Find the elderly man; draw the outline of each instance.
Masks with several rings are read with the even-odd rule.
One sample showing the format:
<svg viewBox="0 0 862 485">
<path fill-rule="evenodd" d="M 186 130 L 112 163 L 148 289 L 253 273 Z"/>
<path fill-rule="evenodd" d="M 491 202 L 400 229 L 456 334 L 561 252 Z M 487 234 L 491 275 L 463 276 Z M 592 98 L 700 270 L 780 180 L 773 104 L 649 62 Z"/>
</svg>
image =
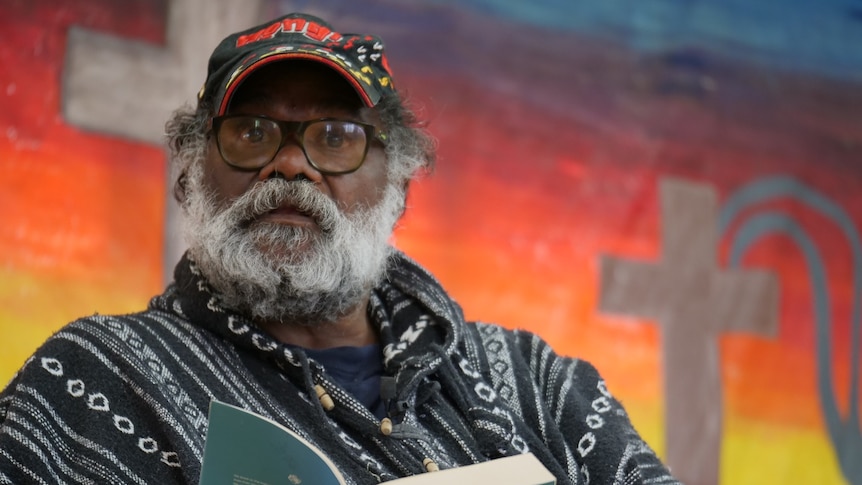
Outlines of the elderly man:
<svg viewBox="0 0 862 485">
<path fill-rule="evenodd" d="M 264 415 L 296 431 L 327 454 L 351 483 L 372 483 L 531 452 L 563 483 L 675 483 L 662 463 L 640 438 L 594 368 L 585 362 L 558 356 L 537 336 L 488 324 L 465 322 L 461 310 L 428 272 L 386 243 L 403 210 L 410 178 L 433 161 L 434 145 L 395 91 L 381 40 L 371 35 L 340 34 L 319 18 L 292 14 L 226 38 L 214 51 L 196 109 L 177 111 L 166 127 L 177 175 L 176 195 L 184 211 L 188 252 L 176 267 L 175 281 L 141 313 L 119 316 L 94 315 L 69 324 L 48 340 L 24 366 L 0 397 L 0 483 L 198 483 L 210 402 L 215 399 Z"/>
</svg>

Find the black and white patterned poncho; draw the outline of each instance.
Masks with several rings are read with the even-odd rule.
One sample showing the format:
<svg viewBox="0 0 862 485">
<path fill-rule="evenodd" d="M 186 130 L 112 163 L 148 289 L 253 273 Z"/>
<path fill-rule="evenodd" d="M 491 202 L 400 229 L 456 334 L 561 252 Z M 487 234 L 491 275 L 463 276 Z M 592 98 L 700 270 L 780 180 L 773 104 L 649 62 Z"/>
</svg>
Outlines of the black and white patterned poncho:
<svg viewBox="0 0 862 485">
<path fill-rule="evenodd" d="M 627 485 L 677 483 L 635 430 L 595 369 L 585 361 L 557 356 L 545 342 L 532 334 L 483 323 L 464 323 L 462 312 L 430 274 L 400 253 L 390 260 L 387 282 L 373 291 L 368 312 L 380 328 L 393 433 L 385 437 L 374 415 L 337 385 L 316 362 L 274 340 L 241 316 L 226 311 L 187 258 L 176 267 L 175 282 L 142 313 L 119 316 L 93 316 L 76 321 L 56 333 L 33 355 L 0 396 L 0 483 L 194 484 L 198 482 L 211 398 L 234 404 L 279 421 L 325 451 L 353 484 L 371 484 L 426 471 L 422 461 L 430 457 L 441 469 L 531 451 L 562 483 Z M 332 410 L 324 410 L 313 386 L 321 385 L 336 402 Z"/>
</svg>

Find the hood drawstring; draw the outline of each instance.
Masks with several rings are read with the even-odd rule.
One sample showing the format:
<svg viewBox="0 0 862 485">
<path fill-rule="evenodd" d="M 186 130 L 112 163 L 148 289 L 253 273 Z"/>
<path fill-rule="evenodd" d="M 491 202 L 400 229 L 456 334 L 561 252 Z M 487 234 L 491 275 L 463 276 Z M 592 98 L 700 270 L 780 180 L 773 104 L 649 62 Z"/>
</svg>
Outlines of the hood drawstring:
<svg viewBox="0 0 862 485">
<path fill-rule="evenodd" d="M 324 388 L 319 384 L 315 384 L 314 389 L 323 409 L 326 411 L 330 411 L 335 408 L 335 404 L 332 398 Z"/>
</svg>

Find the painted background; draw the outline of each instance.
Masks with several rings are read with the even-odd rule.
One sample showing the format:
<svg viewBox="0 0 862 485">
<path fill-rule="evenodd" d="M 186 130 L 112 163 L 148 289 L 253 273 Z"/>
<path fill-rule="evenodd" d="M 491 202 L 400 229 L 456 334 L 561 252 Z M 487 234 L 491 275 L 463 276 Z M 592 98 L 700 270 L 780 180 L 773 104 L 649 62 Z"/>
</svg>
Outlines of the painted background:
<svg viewBox="0 0 862 485">
<path fill-rule="evenodd" d="M 385 39 L 398 88 L 420 106 L 441 146 L 437 172 L 414 187 L 408 212 L 394 243 L 433 271 L 472 318 L 530 329 L 549 340 L 558 352 L 587 358 L 599 368 L 645 438 L 666 460 L 671 441 L 692 451 L 670 463 L 689 484 L 862 484 L 862 437 L 859 425 L 860 309 L 862 282 L 862 5 L 858 0 L 745 2 L 741 0 L 563 1 L 548 0 L 262 1 L 260 17 L 300 9 L 323 16 L 341 31 L 377 32 Z M 1 0 L 0 19 L 0 381 L 6 382 L 38 344 L 63 324 L 83 314 L 136 311 L 163 287 L 163 241 L 172 237 L 166 218 L 166 166 L 161 145 L 72 122 L 66 115 L 69 29 L 73 26 L 164 49 L 171 6 L 192 0 Z M 110 89 L 129 99 L 154 95 L 119 83 Z M 702 453 L 699 437 L 717 436 L 717 451 Z M 203 28 L 192 20 L 182 31 L 191 38 Z M 691 421 L 692 408 L 711 412 L 707 419 Z M 136 111 L 117 105 L 122 117 L 136 117 Z"/>
</svg>

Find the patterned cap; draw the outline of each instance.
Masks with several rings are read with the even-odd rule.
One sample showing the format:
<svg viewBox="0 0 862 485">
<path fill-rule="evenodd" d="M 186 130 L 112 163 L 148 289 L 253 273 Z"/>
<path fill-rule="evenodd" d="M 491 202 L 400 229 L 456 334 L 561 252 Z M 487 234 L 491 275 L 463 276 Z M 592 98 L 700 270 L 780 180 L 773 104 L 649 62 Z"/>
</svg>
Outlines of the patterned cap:
<svg viewBox="0 0 862 485">
<path fill-rule="evenodd" d="M 373 35 L 340 34 L 321 18 L 299 13 L 292 13 L 272 21 L 229 36 L 218 45 L 209 59 L 207 79 L 198 96 L 199 101 L 211 100 L 217 116 L 224 114 L 233 93 L 245 78 L 257 69 L 270 63 L 288 59 L 304 59 L 316 61 L 329 66 L 344 77 L 354 88 L 367 106 L 374 107 L 385 94 L 395 92 L 382 40 Z"/>
</svg>

